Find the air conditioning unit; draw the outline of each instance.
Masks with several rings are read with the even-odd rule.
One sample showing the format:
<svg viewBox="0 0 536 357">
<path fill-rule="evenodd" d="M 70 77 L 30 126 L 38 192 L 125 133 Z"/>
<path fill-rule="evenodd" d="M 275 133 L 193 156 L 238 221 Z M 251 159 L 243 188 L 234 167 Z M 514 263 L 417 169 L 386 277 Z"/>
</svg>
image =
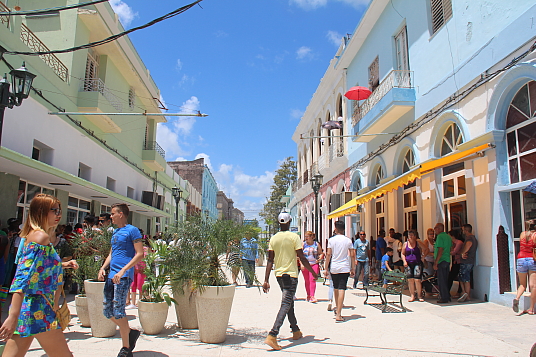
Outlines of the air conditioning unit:
<svg viewBox="0 0 536 357">
<path fill-rule="evenodd" d="M 358 192 L 354 191 L 349 191 L 351 192 L 344 192 L 342 193 L 343 197 L 343 204 L 346 203 L 355 198 L 358 196 Z"/>
<path fill-rule="evenodd" d="M 338 208 L 342 205 L 341 200 L 341 194 L 332 194 L 330 201 L 331 203 L 331 210 L 334 210 Z"/>
<path fill-rule="evenodd" d="M 161 195 L 157 195 L 157 201 L 155 206 L 152 206 L 159 209 L 163 211 L 164 209 L 165 197 Z"/>
<path fill-rule="evenodd" d="M 158 195 L 156 192 L 148 191 L 142 191 L 142 198 L 141 202 L 152 207 L 156 207 L 158 202 Z"/>
</svg>

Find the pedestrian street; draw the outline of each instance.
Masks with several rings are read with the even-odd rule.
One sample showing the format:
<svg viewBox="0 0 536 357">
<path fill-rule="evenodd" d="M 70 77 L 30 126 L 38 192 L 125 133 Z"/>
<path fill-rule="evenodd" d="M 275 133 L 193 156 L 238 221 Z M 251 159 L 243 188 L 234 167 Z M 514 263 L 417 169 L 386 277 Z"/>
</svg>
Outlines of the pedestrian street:
<svg viewBox="0 0 536 357">
<path fill-rule="evenodd" d="M 491 303 L 478 302 L 452 303 L 437 306 L 435 297 L 427 297 L 425 302 L 407 302 L 408 296 L 403 297 L 404 306 L 411 311 L 406 313 L 381 313 L 379 298 L 370 298 L 369 302 L 377 305 L 363 305 L 366 293 L 362 289 L 347 290 L 343 315 L 347 320 L 342 323 L 336 323 L 332 312 L 327 311 L 328 287 L 318 282 L 316 297 L 320 301 L 315 304 L 306 302 L 304 285 L 301 274 L 295 306 L 299 326 L 305 337 L 294 342 L 286 320 L 279 336 L 279 344 L 284 348 L 280 351 L 271 351 L 263 342 L 275 319 L 281 299 L 281 294 L 275 278 L 270 276 L 271 291 L 266 295 L 257 287 L 246 288 L 241 281 L 235 293 L 226 341 L 222 344 L 212 345 L 199 342 L 197 330 L 177 330 L 175 310 L 170 307 L 166 329 L 158 336 L 141 335 L 134 353 L 134 357 L 201 356 L 436 356 L 527 356 L 535 339 L 536 317 L 527 315 L 517 316 L 510 308 Z M 77 322 L 74 300 L 68 304 L 73 315 L 71 329 L 65 331 L 69 346 L 74 355 L 79 357 L 100 356 L 115 356 L 120 332 L 113 338 L 93 338 L 89 328 L 82 328 Z M 37 357 L 45 354 L 35 340 L 26 356 Z M 132 328 L 141 328 L 137 316 L 137 310 L 127 310 Z M 256 273 L 259 280 L 263 280 L 265 267 L 256 267 Z"/>
</svg>

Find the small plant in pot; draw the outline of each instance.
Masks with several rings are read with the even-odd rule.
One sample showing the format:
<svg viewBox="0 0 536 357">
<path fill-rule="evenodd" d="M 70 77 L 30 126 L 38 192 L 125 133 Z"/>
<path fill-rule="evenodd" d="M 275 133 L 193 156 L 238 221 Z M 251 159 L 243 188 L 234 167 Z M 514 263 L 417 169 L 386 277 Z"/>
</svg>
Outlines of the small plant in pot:
<svg viewBox="0 0 536 357">
<path fill-rule="evenodd" d="M 145 280 L 142 290 L 143 290 L 142 297 L 139 302 L 138 307 L 139 317 L 142 328 L 146 334 L 155 335 L 160 333 L 164 328 L 168 313 L 169 307 L 172 303 L 177 303 L 165 290 L 169 287 L 170 278 L 169 277 L 169 267 L 165 263 L 170 253 L 166 244 L 152 241 L 150 243 L 150 250 L 144 259 L 146 265 L 144 270 Z"/>
<path fill-rule="evenodd" d="M 188 286 L 191 292 L 195 295 L 198 322 L 201 342 L 220 343 L 224 341 L 235 290 L 235 286 L 231 284 L 225 271 L 234 269 L 247 275 L 258 285 L 254 272 L 244 269 L 240 258 L 226 259 L 227 256 L 239 257 L 239 254 L 227 254 L 230 250 L 235 253 L 239 253 L 240 246 L 233 243 L 245 236 L 248 230 L 253 237 L 257 232 L 251 227 L 240 225 L 230 220 L 215 220 L 199 215 L 190 216 L 171 233 L 175 238 L 171 245 L 169 259 L 166 263 L 170 267 L 172 267 L 171 274 L 172 285 L 175 291 L 184 291 L 184 287 Z M 259 250 L 264 251 L 263 244 L 259 242 Z M 218 309 L 213 305 L 217 303 Z"/>
</svg>

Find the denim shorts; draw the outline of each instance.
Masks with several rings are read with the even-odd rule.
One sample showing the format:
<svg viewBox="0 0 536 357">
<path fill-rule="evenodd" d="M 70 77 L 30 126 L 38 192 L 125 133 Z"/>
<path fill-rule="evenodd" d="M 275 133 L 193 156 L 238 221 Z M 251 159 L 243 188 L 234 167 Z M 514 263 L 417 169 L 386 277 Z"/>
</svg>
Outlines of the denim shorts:
<svg viewBox="0 0 536 357">
<path fill-rule="evenodd" d="M 465 264 L 461 263 L 460 266 L 459 271 L 458 278 L 460 282 L 470 282 L 470 276 L 472 269 L 473 271 L 474 264 Z"/>
<path fill-rule="evenodd" d="M 108 278 L 105 283 L 104 290 L 104 299 L 103 303 L 104 307 L 103 311 L 105 318 L 111 318 L 120 319 L 126 317 L 126 313 L 125 309 L 127 296 L 129 294 L 132 281 L 131 277 L 124 277 L 120 279 L 120 284 L 114 284 L 112 280 Z"/>
<path fill-rule="evenodd" d="M 530 270 L 531 271 L 536 271 L 536 265 L 534 259 L 531 257 L 527 258 L 521 258 L 517 259 L 517 267 L 516 271 L 519 273 L 526 273 Z"/>
</svg>

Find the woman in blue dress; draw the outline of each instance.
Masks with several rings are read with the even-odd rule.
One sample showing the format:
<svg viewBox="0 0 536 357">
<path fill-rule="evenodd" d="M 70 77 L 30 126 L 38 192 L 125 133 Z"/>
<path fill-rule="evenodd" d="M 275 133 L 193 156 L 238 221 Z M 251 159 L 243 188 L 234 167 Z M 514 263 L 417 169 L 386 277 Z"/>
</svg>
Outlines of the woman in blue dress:
<svg viewBox="0 0 536 357">
<path fill-rule="evenodd" d="M 63 283 L 63 270 L 61 260 L 51 243 L 50 238 L 59 222 L 62 214 L 60 202 L 57 198 L 44 194 L 38 194 L 31 201 L 27 219 L 20 234 L 25 240 L 23 245 L 21 241 L 21 250 L 16 273 L 10 291 L 13 295 L 8 317 L 0 328 L 0 339 L 7 342 L 2 356 L 16 357 L 25 355 L 35 337 L 48 356 L 53 357 L 72 356 L 56 316 Z M 76 261 L 72 261 L 62 264 L 66 267 L 77 268 Z"/>
</svg>

